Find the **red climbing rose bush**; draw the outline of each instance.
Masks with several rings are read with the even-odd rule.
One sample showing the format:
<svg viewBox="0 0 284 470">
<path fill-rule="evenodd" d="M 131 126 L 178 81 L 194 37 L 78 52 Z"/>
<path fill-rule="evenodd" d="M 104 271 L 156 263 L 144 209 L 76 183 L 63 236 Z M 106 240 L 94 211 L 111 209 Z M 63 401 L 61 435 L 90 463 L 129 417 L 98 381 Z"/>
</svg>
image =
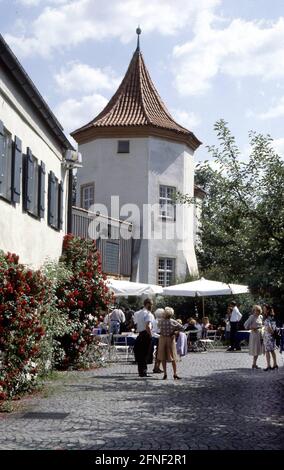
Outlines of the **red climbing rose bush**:
<svg viewBox="0 0 284 470">
<path fill-rule="evenodd" d="M 69 234 L 65 236 L 63 244 L 63 253 L 60 262 L 63 263 L 71 274 L 68 279 L 61 281 L 56 288 L 57 308 L 66 314 L 67 313 L 68 320 L 67 320 L 69 332 L 57 338 L 61 345 L 64 354 L 63 355 L 60 367 L 63 368 L 88 366 L 87 360 L 89 347 L 95 342 L 91 332 L 96 325 L 96 319 L 102 311 L 106 311 L 112 299 L 112 297 L 105 283 L 106 278 L 102 271 L 100 255 L 96 247 L 95 241 L 80 238 Z"/>
<path fill-rule="evenodd" d="M 0 252 L 0 401 L 11 398 L 15 395 L 29 390 L 33 387 L 37 379 L 39 371 L 39 359 L 41 351 L 41 341 L 45 333 L 41 320 L 41 306 L 47 302 L 48 292 L 48 284 L 40 271 L 33 271 L 20 264 L 18 256 L 14 254 Z"/>
<path fill-rule="evenodd" d="M 51 262 L 46 264 L 41 271 L 33 271 L 19 263 L 19 258 L 14 254 L 0 252 L 0 402 L 29 391 L 35 386 L 39 378 L 53 368 L 65 369 L 70 368 L 85 367 L 94 362 L 95 343 L 92 333 L 97 317 L 107 309 L 112 299 L 105 282 L 105 277 L 102 272 L 100 255 L 97 250 L 95 242 L 68 235 L 64 237 L 63 254 L 59 263 Z"/>
</svg>

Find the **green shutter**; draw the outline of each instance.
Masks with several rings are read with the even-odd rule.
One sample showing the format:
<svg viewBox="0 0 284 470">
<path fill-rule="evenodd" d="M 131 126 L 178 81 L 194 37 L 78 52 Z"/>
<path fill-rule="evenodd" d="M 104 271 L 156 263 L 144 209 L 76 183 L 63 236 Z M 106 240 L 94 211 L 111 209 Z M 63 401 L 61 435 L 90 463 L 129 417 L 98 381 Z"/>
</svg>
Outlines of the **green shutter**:
<svg viewBox="0 0 284 470">
<path fill-rule="evenodd" d="M 63 182 L 61 181 L 58 188 L 58 226 L 59 230 L 62 230 L 63 226 L 64 217 L 63 210 L 63 201 L 64 193 L 63 186 Z"/>
<path fill-rule="evenodd" d="M 27 211 L 31 211 L 34 205 L 33 197 L 34 191 L 34 165 L 32 152 L 30 148 L 27 148 L 26 169 L 26 173 L 25 178 L 26 176 L 25 186 L 26 196 L 25 200 L 26 204 L 26 209 Z"/>
<path fill-rule="evenodd" d="M 43 218 L 44 217 L 45 209 L 45 176 L 46 172 L 45 165 L 42 161 L 41 164 L 39 168 L 39 214 L 40 218 Z"/>
<path fill-rule="evenodd" d="M 54 201 L 53 197 L 54 191 L 54 176 L 53 172 L 50 172 L 48 178 L 48 223 L 49 225 L 53 225 L 54 215 Z"/>
<path fill-rule="evenodd" d="M 22 143 L 20 139 L 16 136 L 15 135 L 15 139 L 13 147 L 13 171 L 12 194 L 12 200 L 16 203 L 20 201 L 21 185 L 22 160 Z"/>
<path fill-rule="evenodd" d="M 53 172 L 49 172 L 48 185 L 48 224 L 53 227 L 56 227 L 56 205 L 57 201 L 56 196 L 57 191 L 56 190 L 56 178 Z"/>
<path fill-rule="evenodd" d="M 55 215 L 54 220 L 54 228 L 58 229 L 59 225 L 59 220 L 58 216 L 59 216 L 58 210 L 59 210 L 58 206 L 59 198 L 58 194 L 59 192 L 59 186 L 58 179 L 59 178 L 55 177 L 54 192 L 54 211 Z"/>
<path fill-rule="evenodd" d="M 4 179 L 4 167 L 5 169 L 4 160 L 5 157 L 4 152 L 4 126 L 2 121 L 0 121 L 0 195 L 1 193 L 2 187 L 2 183 Z"/>
</svg>

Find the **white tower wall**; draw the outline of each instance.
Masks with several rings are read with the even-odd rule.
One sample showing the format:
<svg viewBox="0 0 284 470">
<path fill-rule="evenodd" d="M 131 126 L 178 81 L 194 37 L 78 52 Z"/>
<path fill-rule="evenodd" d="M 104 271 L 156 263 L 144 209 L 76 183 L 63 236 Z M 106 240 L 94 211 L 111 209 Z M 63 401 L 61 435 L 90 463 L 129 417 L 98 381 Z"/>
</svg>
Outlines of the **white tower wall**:
<svg viewBox="0 0 284 470">
<path fill-rule="evenodd" d="M 186 145 L 172 142 L 162 139 L 150 137 L 146 138 L 130 138 L 130 154 L 117 154 L 117 138 L 96 139 L 91 142 L 79 145 L 79 149 L 83 157 L 83 167 L 78 170 L 77 206 L 80 206 L 80 186 L 86 184 L 95 182 L 95 204 L 102 204 L 108 208 L 107 215 L 133 222 L 134 229 L 133 236 L 138 239 L 144 228 L 144 237 L 147 232 L 150 239 L 137 240 L 134 243 L 133 273 L 131 279 L 142 282 L 157 283 L 157 267 L 159 257 L 170 257 L 175 259 L 176 271 L 176 278 L 182 279 L 188 273 L 198 272 L 193 239 L 193 230 L 194 224 L 193 207 L 184 205 L 177 205 L 175 221 L 163 221 L 160 217 L 158 211 L 160 185 L 174 186 L 179 191 L 193 196 L 193 182 L 194 176 L 193 153 Z M 143 208 L 145 204 L 156 205 L 157 211 L 151 214 L 148 220 L 143 215 Z M 129 206 L 123 209 L 124 204 L 133 204 L 139 209 L 128 214 Z M 169 239 L 161 238 L 158 234 L 167 227 Z M 119 207 L 112 203 L 111 196 L 119 195 Z"/>
</svg>

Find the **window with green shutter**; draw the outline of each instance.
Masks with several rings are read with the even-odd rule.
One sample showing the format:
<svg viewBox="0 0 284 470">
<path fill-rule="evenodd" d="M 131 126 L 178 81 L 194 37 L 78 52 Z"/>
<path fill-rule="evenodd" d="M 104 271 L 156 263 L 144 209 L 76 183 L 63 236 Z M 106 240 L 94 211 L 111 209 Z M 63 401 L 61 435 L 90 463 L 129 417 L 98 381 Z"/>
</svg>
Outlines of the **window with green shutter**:
<svg viewBox="0 0 284 470">
<path fill-rule="evenodd" d="M 12 136 L 10 132 L 6 129 L 0 120 L 0 196 L 8 201 L 12 201 L 12 193 L 11 189 L 12 183 Z"/>
<path fill-rule="evenodd" d="M 13 182 L 12 187 L 12 199 L 14 203 L 16 203 L 20 202 L 21 188 L 21 184 L 22 162 L 22 143 L 20 139 L 16 136 L 14 141 L 13 150 L 13 174 L 12 178 Z"/>
<path fill-rule="evenodd" d="M 64 217 L 63 206 L 64 194 L 63 187 L 63 183 L 58 181 L 58 179 L 52 171 L 50 171 L 48 177 L 48 224 L 53 228 L 60 231 L 63 227 Z"/>
<path fill-rule="evenodd" d="M 27 153 L 25 157 L 25 160 L 23 176 L 23 186 L 24 196 L 23 201 L 24 209 L 30 214 L 36 217 L 40 217 L 40 210 L 39 206 L 40 198 L 39 188 L 40 186 L 39 182 L 40 176 L 38 160 L 32 153 L 31 149 L 27 147 Z"/>
</svg>

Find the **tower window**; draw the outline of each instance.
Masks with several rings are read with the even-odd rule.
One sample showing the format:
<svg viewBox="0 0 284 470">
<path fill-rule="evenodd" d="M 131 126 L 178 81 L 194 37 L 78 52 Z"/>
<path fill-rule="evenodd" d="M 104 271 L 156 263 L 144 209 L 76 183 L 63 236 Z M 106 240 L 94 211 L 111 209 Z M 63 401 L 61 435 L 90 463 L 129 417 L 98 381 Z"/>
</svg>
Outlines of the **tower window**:
<svg viewBox="0 0 284 470">
<path fill-rule="evenodd" d="M 89 183 L 91 184 L 86 184 L 81 186 L 81 207 L 86 210 L 90 210 L 88 209 L 93 205 L 94 205 L 95 200 L 94 197 L 95 187 L 94 183 Z"/>
<path fill-rule="evenodd" d="M 168 219 L 175 220 L 175 197 L 176 189 L 175 187 L 160 185 L 159 192 L 159 201 L 160 211 L 159 209 L 160 216 L 164 219 Z"/>
<path fill-rule="evenodd" d="M 119 140 L 118 143 L 118 153 L 129 153 L 130 146 L 130 142 L 127 140 Z"/>
<path fill-rule="evenodd" d="M 173 258 L 159 258 L 158 263 L 158 284 L 164 287 L 169 286 L 174 283 L 175 269 L 175 259 Z"/>
</svg>

